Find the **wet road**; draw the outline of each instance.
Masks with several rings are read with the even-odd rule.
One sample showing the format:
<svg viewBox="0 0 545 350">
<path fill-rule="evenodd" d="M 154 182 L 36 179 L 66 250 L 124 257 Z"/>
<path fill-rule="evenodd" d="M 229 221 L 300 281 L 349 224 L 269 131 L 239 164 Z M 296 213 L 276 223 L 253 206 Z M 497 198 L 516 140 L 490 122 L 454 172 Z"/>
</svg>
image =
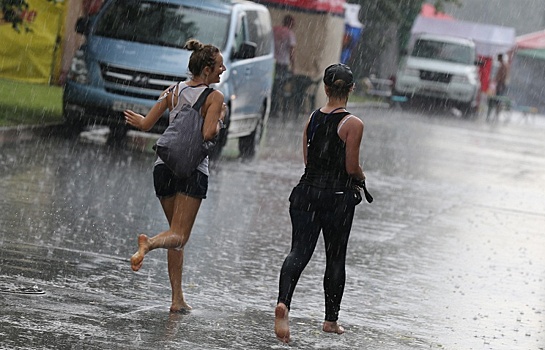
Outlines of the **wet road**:
<svg viewBox="0 0 545 350">
<path fill-rule="evenodd" d="M 293 342 L 288 347 L 277 342 L 272 331 L 279 268 L 289 249 L 290 237 L 287 197 L 303 171 L 300 152 L 301 118 L 286 123 L 271 119 L 260 155 L 253 162 L 238 161 L 233 144 L 224 152 L 225 156 L 212 170 L 208 198 L 203 203 L 186 250 L 184 281 L 186 299 L 194 309 L 189 315 L 169 314 L 170 292 L 164 250 L 150 252 L 140 273 L 132 273 L 128 259 L 134 253 L 138 232 L 154 234 L 166 229 L 166 222 L 153 192 L 151 169 L 154 157 L 144 139 L 135 147 L 110 147 L 87 138 L 44 137 L 0 144 L 0 349 L 278 349 L 290 347 L 301 349 L 545 349 L 545 123 L 543 117 L 525 122 L 515 115 L 508 123 L 458 119 L 447 114 L 431 116 L 393 110 L 352 108 L 366 122 L 362 158 L 375 203 L 358 205 L 347 258 L 347 282 L 340 319 L 348 332 L 341 336 L 322 333 L 323 305 L 322 279 L 325 257 L 322 240 L 298 285 L 290 317 Z"/>
</svg>

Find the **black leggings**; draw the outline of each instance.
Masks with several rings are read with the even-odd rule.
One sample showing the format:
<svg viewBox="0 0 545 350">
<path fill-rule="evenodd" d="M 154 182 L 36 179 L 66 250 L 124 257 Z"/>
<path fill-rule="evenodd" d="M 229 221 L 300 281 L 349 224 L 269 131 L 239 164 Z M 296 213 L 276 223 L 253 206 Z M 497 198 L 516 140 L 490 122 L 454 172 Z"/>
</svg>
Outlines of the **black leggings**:
<svg viewBox="0 0 545 350">
<path fill-rule="evenodd" d="M 311 190 L 310 196 L 318 199 L 313 203 L 312 199 L 308 201 L 308 188 L 304 190 L 295 188 L 290 197 L 291 204 L 290 209 L 290 215 L 292 223 L 292 243 L 291 250 L 284 262 L 280 274 L 278 302 L 282 302 L 290 309 L 293 292 L 304 269 L 312 257 L 319 235 L 322 230 L 326 251 L 326 268 L 323 283 L 325 295 L 325 321 L 337 321 L 344 289 L 346 276 L 345 271 L 345 265 L 347 245 L 352 224 L 356 202 L 353 192 L 338 193 L 332 192 L 324 194 L 323 190 Z M 301 196 L 305 197 L 303 201 L 299 200 Z M 300 204 L 306 201 L 307 206 Z"/>
</svg>

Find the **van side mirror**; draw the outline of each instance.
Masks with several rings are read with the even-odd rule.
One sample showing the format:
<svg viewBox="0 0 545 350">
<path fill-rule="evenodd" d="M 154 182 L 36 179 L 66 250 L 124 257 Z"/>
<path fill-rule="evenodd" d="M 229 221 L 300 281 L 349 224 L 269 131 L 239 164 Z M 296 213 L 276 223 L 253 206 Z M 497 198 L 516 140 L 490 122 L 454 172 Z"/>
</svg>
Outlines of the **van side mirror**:
<svg viewBox="0 0 545 350">
<path fill-rule="evenodd" d="M 479 67 L 483 67 L 484 65 L 484 61 L 479 59 L 474 61 L 474 65 L 478 66 Z"/>
<path fill-rule="evenodd" d="M 75 31 L 79 34 L 86 35 L 88 32 L 89 21 L 89 17 L 79 17 L 77 21 L 75 27 Z"/>
<path fill-rule="evenodd" d="M 400 53 L 402 57 L 403 56 L 407 56 L 408 55 L 408 51 L 407 48 L 403 48 Z"/>
<path fill-rule="evenodd" d="M 247 41 L 242 43 L 238 51 L 233 53 L 232 58 L 237 59 L 247 59 L 256 57 L 257 43 Z"/>
</svg>

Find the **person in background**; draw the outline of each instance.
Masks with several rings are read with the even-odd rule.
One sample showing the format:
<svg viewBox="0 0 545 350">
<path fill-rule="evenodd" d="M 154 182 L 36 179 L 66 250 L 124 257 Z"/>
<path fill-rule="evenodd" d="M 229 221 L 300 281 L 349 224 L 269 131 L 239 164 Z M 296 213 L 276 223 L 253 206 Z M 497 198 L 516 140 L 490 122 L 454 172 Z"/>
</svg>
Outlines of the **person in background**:
<svg viewBox="0 0 545 350">
<path fill-rule="evenodd" d="M 495 76 L 496 90 L 496 96 L 504 96 L 506 92 L 507 86 L 507 82 L 509 71 L 508 66 L 504 59 L 503 54 L 498 54 L 497 58 L 499 65 L 498 69 Z"/>
<path fill-rule="evenodd" d="M 298 281 L 304 269 L 312 257 L 320 232 L 323 232 L 326 251 L 326 267 L 323 283 L 325 295 L 325 318 L 322 331 L 340 334 L 344 333 L 344 328 L 337 323 L 345 282 L 345 263 L 348 241 L 356 206 L 362 199 L 359 191 L 364 185 L 365 176 L 359 161 L 361 144 L 364 128 L 363 122 L 346 110 L 348 98 L 354 87 L 354 81 L 351 69 L 343 64 L 333 64 L 326 69 L 323 80 L 327 97 L 327 104 L 312 113 L 304 129 L 302 140 L 305 170 L 299 182 L 292 191 L 289 198 L 290 204 L 289 210 L 292 226 L 292 237 L 291 250 L 282 265 L 279 281 L 279 291 L 275 313 L 274 329 L 277 338 L 286 343 L 290 341 L 289 321 L 288 314 L 291 308 L 291 300 Z"/>
<path fill-rule="evenodd" d="M 202 199 L 206 198 L 209 172 L 207 157 L 187 179 L 178 177 L 158 158 L 155 162 L 153 173 L 155 191 L 169 224 L 169 229 L 151 238 L 143 234 L 138 236 L 138 250 L 130 259 L 132 269 L 137 272 L 142 266 L 145 255 L 150 251 L 159 248 L 167 249 L 168 270 L 172 291 L 172 303 L 170 307 L 171 312 L 188 312 L 191 308 L 185 301 L 182 289 L 182 272 L 184 252 L 184 247 L 188 240 L 200 206 Z M 193 105 L 201 94 L 210 84 L 219 83 L 221 75 L 226 69 L 223 63 L 223 58 L 218 48 L 212 45 L 205 45 L 196 40 L 192 39 L 185 44 L 184 48 L 193 51 L 190 58 L 188 67 L 191 74 L 190 80 L 176 84 L 165 90 L 152 108 L 145 117 L 130 110 L 124 112 L 127 124 L 144 131 L 149 130 L 156 123 L 167 108 L 170 112 L 170 122 L 174 118 L 184 103 Z M 214 139 L 219 132 L 225 115 L 226 107 L 223 94 L 215 89 L 207 98 L 201 110 L 204 121 L 202 132 L 205 141 Z"/>
<path fill-rule="evenodd" d="M 282 98 L 283 90 L 286 83 L 292 75 L 295 64 L 295 56 L 296 38 L 293 29 L 295 26 L 295 19 L 290 15 L 286 15 L 283 19 L 282 25 L 273 27 L 274 42 L 275 46 L 274 55 L 276 63 L 274 84 L 273 88 L 272 107 L 274 112 L 284 109 L 280 105 L 284 102 Z"/>
<path fill-rule="evenodd" d="M 498 54 L 497 59 L 499 65 L 496 72 L 494 79 L 495 91 L 495 98 L 490 99 L 487 114 L 487 120 L 488 120 L 493 108 L 495 111 L 496 120 L 499 116 L 502 102 L 501 97 L 506 95 L 507 86 L 507 82 L 509 74 L 509 68 L 507 64 L 504 59 L 503 54 Z"/>
</svg>

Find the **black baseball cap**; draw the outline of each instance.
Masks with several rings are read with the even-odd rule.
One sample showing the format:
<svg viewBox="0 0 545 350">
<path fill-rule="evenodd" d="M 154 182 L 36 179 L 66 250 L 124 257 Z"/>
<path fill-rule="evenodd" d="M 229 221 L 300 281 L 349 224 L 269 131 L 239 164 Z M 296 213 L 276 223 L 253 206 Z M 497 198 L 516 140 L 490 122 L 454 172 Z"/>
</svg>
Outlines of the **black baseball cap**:
<svg viewBox="0 0 545 350">
<path fill-rule="evenodd" d="M 353 84 L 354 82 L 353 78 L 353 74 L 349 66 L 341 63 L 336 63 L 338 64 L 333 64 L 327 67 L 325 71 L 323 81 L 326 86 L 330 86 L 334 84 L 334 82 L 338 80 L 342 80 L 347 86 Z"/>
</svg>

